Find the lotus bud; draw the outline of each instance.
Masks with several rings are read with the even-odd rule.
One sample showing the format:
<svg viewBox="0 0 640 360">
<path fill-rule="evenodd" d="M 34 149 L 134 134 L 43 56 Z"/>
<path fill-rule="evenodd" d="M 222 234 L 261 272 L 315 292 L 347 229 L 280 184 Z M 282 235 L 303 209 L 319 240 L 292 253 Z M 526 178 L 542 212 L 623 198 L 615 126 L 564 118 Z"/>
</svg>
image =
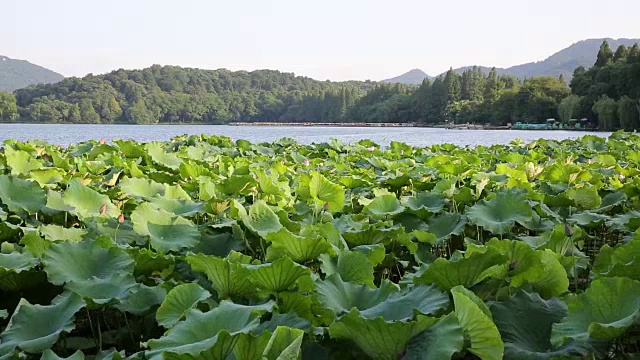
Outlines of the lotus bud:
<svg viewBox="0 0 640 360">
<path fill-rule="evenodd" d="M 100 209 L 100 214 L 105 214 L 107 211 L 107 204 L 103 204 Z"/>
<path fill-rule="evenodd" d="M 622 181 L 624 181 L 625 177 L 623 174 L 620 174 L 619 176 L 619 180 Z"/>
<path fill-rule="evenodd" d="M 100 145 L 105 144 L 105 139 L 103 138 L 102 137 L 99 141 L 99 143 L 102 144 Z"/>
<path fill-rule="evenodd" d="M 44 160 L 46 161 L 50 161 L 50 158 L 48 154 L 45 154 L 43 157 Z"/>
<path fill-rule="evenodd" d="M 573 236 L 573 231 L 570 226 L 569 226 L 566 224 L 564 224 L 564 228 L 566 236 L 569 237 Z"/>
<path fill-rule="evenodd" d="M 308 159 L 304 161 L 303 164 L 303 165 L 308 166 L 310 165 L 310 163 Z"/>
<path fill-rule="evenodd" d="M 125 219 L 125 218 L 124 214 L 120 214 L 118 217 L 118 221 L 120 224 L 124 223 Z"/>
<path fill-rule="evenodd" d="M 367 149 L 370 151 L 374 151 L 375 149 L 376 148 L 372 146 Z"/>
<path fill-rule="evenodd" d="M 403 149 L 401 152 L 401 156 L 404 156 L 404 152 Z"/>
<path fill-rule="evenodd" d="M 324 210 L 327 211 L 329 207 L 328 201 L 327 203 L 326 201 L 323 207 Z"/>
</svg>

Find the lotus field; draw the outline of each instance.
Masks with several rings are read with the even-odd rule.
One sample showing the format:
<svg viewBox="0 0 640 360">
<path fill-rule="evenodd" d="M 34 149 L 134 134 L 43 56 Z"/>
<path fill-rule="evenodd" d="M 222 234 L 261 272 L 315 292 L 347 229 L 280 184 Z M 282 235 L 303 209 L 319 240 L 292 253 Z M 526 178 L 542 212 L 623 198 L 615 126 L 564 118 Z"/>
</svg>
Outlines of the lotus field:
<svg viewBox="0 0 640 360">
<path fill-rule="evenodd" d="M 349 146 L 338 142 L 304 145 L 288 139 L 260 144 L 214 136 L 181 136 L 167 142 L 91 141 L 63 147 L 39 142 L 5 141 L 0 157 L 0 359 L 283 359 L 575 359 L 630 358 L 640 352 L 640 210 L 640 136 L 616 132 L 608 140 L 590 135 L 577 140 L 549 141 L 471 148 L 446 145 L 418 148 L 395 142 L 384 148 L 365 140 Z"/>
</svg>

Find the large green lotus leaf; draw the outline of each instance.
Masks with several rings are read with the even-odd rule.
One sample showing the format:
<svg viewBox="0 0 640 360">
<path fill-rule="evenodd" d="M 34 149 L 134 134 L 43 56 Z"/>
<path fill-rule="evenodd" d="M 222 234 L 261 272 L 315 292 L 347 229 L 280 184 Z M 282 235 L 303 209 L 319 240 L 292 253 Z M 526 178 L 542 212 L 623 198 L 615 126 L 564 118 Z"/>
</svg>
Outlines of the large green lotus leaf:
<svg viewBox="0 0 640 360">
<path fill-rule="evenodd" d="M 82 351 L 78 350 L 73 354 L 68 357 L 60 357 L 51 350 L 47 348 L 42 354 L 42 358 L 41 356 L 40 360 L 82 360 L 86 359 Z"/>
<path fill-rule="evenodd" d="M 264 332 L 255 335 L 248 333 L 242 333 L 237 335 L 236 340 L 236 345 L 232 352 L 236 359 L 249 360 L 263 360 L 262 356 L 271 338 L 272 334 L 271 332 Z"/>
<path fill-rule="evenodd" d="M 418 316 L 417 320 L 406 322 L 399 321 L 389 322 L 380 317 L 373 319 L 362 318 L 357 310 L 353 309 L 351 312 L 331 324 L 329 328 L 329 334 L 332 339 L 345 339 L 353 341 L 362 351 L 372 359 L 377 360 L 394 360 L 398 359 L 405 349 L 407 343 L 412 337 L 433 325 L 438 319 L 421 316 Z"/>
<path fill-rule="evenodd" d="M 267 250 L 266 261 L 272 261 L 283 256 L 287 256 L 297 262 L 306 262 L 315 259 L 323 253 L 331 252 L 332 246 L 326 239 L 318 235 L 298 236 L 293 234 L 285 228 L 281 228 L 278 232 L 272 232 L 267 234 L 266 239 L 271 244 Z"/>
<path fill-rule="evenodd" d="M 441 242 L 448 239 L 454 235 L 459 235 L 463 231 L 466 224 L 466 218 L 457 213 L 444 213 L 430 218 L 427 223 L 428 225 L 429 232 L 433 233 L 436 237 L 436 242 Z"/>
<path fill-rule="evenodd" d="M 627 277 L 636 280 L 640 280 L 640 240 L 636 239 L 624 244 L 612 248 L 605 244 L 600 250 L 595 260 L 593 270 L 596 276 L 619 277 Z"/>
<path fill-rule="evenodd" d="M 258 265 L 253 265 L 248 279 L 259 288 L 272 293 L 278 293 L 292 288 L 298 280 L 305 277 L 311 280 L 311 274 L 310 269 L 294 262 L 289 258 L 285 256 L 271 263 Z"/>
<path fill-rule="evenodd" d="M 105 304 L 115 299 L 122 300 L 128 297 L 132 289 L 137 285 L 133 276 L 129 274 L 119 272 L 112 274 L 109 278 L 92 277 L 88 279 L 75 280 L 66 283 L 65 288 L 85 298 L 89 298 L 94 302 L 98 304 Z"/>
<path fill-rule="evenodd" d="M 40 233 L 46 240 L 51 241 L 61 241 L 80 242 L 87 233 L 86 229 L 76 228 L 67 228 L 57 225 L 51 224 L 46 225 L 41 225 L 39 228 Z"/>
<path fill-rule="evenodd" d="M 38 260 L 29 254 L 25 253 L 12 252 L 7 254 L 0 253 L 0 279 L 8 273 L 10 272 L 14 273 L 18 273 L 29 270 L 33 268 L 38 264 Z"/>
<path fill-rule="evenodd" d="M 44 167 L 43 162 L 37 159 L 25 151 L 19 150 L 15 150 L 9 146 L 4 149 L 5 160 L 6 158 L 6 163 L 11 169 L 11 173 L 15 175 L 22 174 L 29 174 L 32 170 L 37 169 Z"/>
<path fill-rule="evenodd" d="M 131 197 L 135 197 L 147 199 L 151 199 L 157 195 L 164 195 L 165 189 L 163 185 L 149 179 L 139 178 L 125 178 L 121 180 L 119 185 L 122 191 L 126 194 Z"/>
<path fill-rule="evenodd" d="M 328 204 L 328 211 L 335 212 L 341 211 L 344 206 L 345 196 L 345 191 L 340 185 L 333 183 L 325 178 L 323 175 L 318 172 L 313 172 L 309 184 L 310 195 L 320 207 L 325 205 L 323 204 Z"/>
<path fill-rule="evenodd" d="M 520 291 L 505 301 L 492 304 L 491 309 L 494 322 L 500 332 L 505 345 L 505 358 L 514 359 L 522 359 L 541 360 L 585 355 L 586 349 L 575 342 L 569 342 L 559 348 L 554 348 L 550 341 L 552 325 L 561 321 L 567 315 L 567 305 L 555 298 L 548 300 L 542 299 L 538 294 Z"/>
<path fill-rule="evenodd" d="M 113 204 L 108 196 L 100 193 L 82 184 L 76 179 L 69 181 L 66 191 L 65 190 L 63 197 L 63 203 L 74 208 L 72 212 L 81 218 L 97 217 L 104 215 L 114 218 L 119 216 L 120 212 L 117 207 Z M 104 206 L 106 206 L 106 213 L 102 211 Z"/>
<path fill-rule="evenodd" d="M 223 257 L 227 255 L 232 251 L 241 251 L 245 249 L 245 244 L 243 238 L 234 236 L 234 233 L 226 233 L 214 234 L 206 233 L 202 235 L 201 242 L 191 250 L 195 253 L 201 253 L 207 255 L 213 255 Z"/>
<path fill-rule="evenodd" d="M 602 278 L 594 280 L 586 291 L 578 295 L 569 296 L 565 300 L 568 306 L 568 316 L 560 323 L 553 325 L 551 341 L 555 346 L 560 346 L 571 339 L 584 343 L 589 339 L 604 340 L 611 340 L 621 336 L 638 320 L 640 309 L 640 282 L 628 278 L 617 277 L 613 278 Z"/>
<path fill-rule="evenodd" d="M 535 250 L 525 242 L 519 241 L 491 239 L 486 245 L 487 248 L 498 250 L 500 253 L 508 257 L 508 261 L 495 267 L 491 273 L 491 277 L 502 279 L 509 282 L 510 286 L 519 288 L 529 284 L 538 292 L 546 298 L 560 295 L 568 291 L 569 281 L 566 271 L 558 259 L 555 253 L 550 250 Z M 467 255 L 473 255 L 478 251 L 483 252 L 487 250 L 484 247 L 470 246 L 467 251 Z"/>
<path fill-rule="evenodd" d="M 38 258 L 42 258 L 46 249 L 48 249 L 52 243 L 46 240 L 39 236 L 37 232 L 31 231 L 24 235 L 20 240 L 20 245 L 23 245 L 26 251 L 23 253 L 29 253 L 33 256 Z"/>
<path fill-rule="evenodd" d="M 137 284 L 133 287 L 128 289 L 128 293 L 125 299 L 114 306 L 118 310 L 140 316 L 146 315 L 153 307 L 162 303 L 167 294 L 166 290 L 160 286 L 147 286 L 143 284 Z"/>
<path fill-rule="evenodd" d="M 458 290 L 460 289 L 451 289 L 455 306 L 455 314 L 466 335 L 470 340 L 471 344 L 469 351 L 484 360 L 499 360 L 503 358 L 504 350 L 504 345 L 499 332 L 491 317 L 486 314 L 477 303 L 482 301 L 479 299 L 471 299 L 472 293 Z"/>
<path fill-rule="evenodd" d="M 232 203 L 232 207 L 237 213 L 239 218 L 245 226 L 265 239 L 269 232 L 277 232 L 283 227 L 278 217 L 268 205 L 260 199 L 250 206 L 248 213 L 243 206 L 234 200 Z"/>
<path fill-rule="evenodd" d="M 198 310 L 192 309 L 187 315 L 184 321 L 180 321 L 163 337 L 149 341 L 148 345 L 151 350 L 145 354 L 148 359 L 162 359 L 162 353 L 172 353 L 180 355 L 190 355 L 195 356 L 214 347 L 218 341 L 218 337 L 221 332 L 226 332 L 232 336 L 241 333 L 247 333 L 260 324 L 259 318 L 261 314 L 271 311 L 273 304 L 269 303 L 257 306 L 248 306 L 240 305 L 227 301 L 222 301 L 218 307 L 204 313 Z"/>
<path fill-rule="evenodd" d="M 529 204 L 524 198 L 520 191 L 510 190 L 498 193 L 495 198 L 488 200 L 484 200 L 469 208 L 466 214 L 470 221 L 475 224 L 481 226 L 486 230 L 496 234 L 504 234 L 510 231 L 516 222 L 521 223 L 526 223 L 532 216 L 532 210 Z"/>
<path fill-rule="evenodd" d="M 634 231 L 640 228 L 640 211 L 635 210 L 631 210 L 623 214 L 617 215 L 606 224 L 616 230 L 627 231 Z"/>
<path fill-rule="evenodd" d="M 54 213 L 59 212 L 71 212 L 75 209 L 73 207 L 65 204 L 61 193 L 49 189 L 47 193 L 47 198 L 46 207 L 42 212 L 50 212 Z"/>
<path fill-rule="evenodd" d="M 41 210 L 46 204 L 47 199 L 44 191 L 36 182 L 24 180 L 8 175 L 0 175 L 0 199 L 7 207 L 10 212 L 21 213 L 26 212 L 31 213 L 35 213 Z"/>
<path fill-rule="evenodd" d="M 572 224 L 576 224 L 582 226 L 597 226 L 609 220 L 611 218 L 605 215 L 593 212 L 587 211 L 577 213 L 573 214 L 566 220 Z"/>
<path fill-rule="evenodd" d="M 0 356 L 13 352 L 16 348 L 32 353 L 39 353 L 53 346 L 63 331 L 69 332 L 75 328 L 73 320 L 75 313 L 84 307 L 85 303 L 78 295 L 66 292 L 52 300 L 51 304 L 46 306 L 36 304 L 32 305 L 26 299 L 21 299 L 7 327 L 0 336 Z"/>
<path fill-rule="evenodd" d="M 195 307 L 199 302 L 211 297 L 211 294 L 200 286 L 194 283 L 179 284 L 169 292 L 156 313 L 156 319 L 159 325 L 163 326 L 168 329 L 172 327 L 182 318 L 186 315 L 188 311 Z"/>
<path fill-rule="evenodd" d="M 417 312 L 427 315 L 436 314 L 449 306 L 449 297 L 434 286 L 415 286 L 409 290 L 392 294 L 382 302 L 369 308 L 359 311 L 362 317 L 371 319 L 381 317 L 388 321 L 406 321 L 410 320 L 414 317 L 414 313 Z"/>
<path fill-rule="evenodd" d="M 598 208 L 601 204 L 602 199 L 599 195 L 597 190 L 594 188 L 581 187 L 583 188 L 571 188 L 566 191 L 566 197 L 574 202 L 574 203 L 578 208 L 586 210 L 594 209 Z"/>
<path fill-rule="evenodd" d="M 86 242 L 77 243 L 63 242 L 54 244 L 47 249 L 42 260 L 49 282 L 58 285 L 66 284 L 67 288 L 84 297 L 90 298 L 97 303 L 105 303 L 115 298 L 122 299 L 126 297 L 130 289 L 136 284 L 132 275 L 134 262 L 132 258 L 122 250 L 113 247 L 106 249 L 102 248 L 95 242 Z"/>
<path fill-rule="evenodd" d="M 145 145 L 145 148 L 153 161 L 157 164 L 162 165 L 173 170 L 177 170 L 182 163 L 182 162 L 175 153 L 167 153 L 162 144 L 158 142 L 152 142 Z"/>
<path fill-rule="evenodd" d="M 263 360 L 296 360 L 300 358 L 301 352 L 301 347 L 304 334 L 303 330 L 283 326 L 279 326 L 275 330 L 263 352 L 262 357 Z"/>
<path fill-rule="evenodd" d="M 50 282 L 56 285 L 61 285 L 66 282 L 88 280 L 94 277 L 102 279 L 107 279 L 111 277 L 116 273 L 132 273 L 134 268 L 134 261 L 128 254 L 117 248 L 113 247 L 106 249 L 101 247 L 95 242 L 84 241 L 79 243 L 63 242 L 53 244 L 45 253 L 42 261 Z"/>
<path fill-rule="evenodd" d="M 415 284 L 434 284 L 444 290 L 449 290 L 454 287 L 460 285 L 468 288 L 484 280 L 490 275 L 491 268 L 498 265 L 507 263 L 507 257 L 495 249 L 489 247 L 485 252 L 472 254 L 473 255 L 449 260 L 442 258 L 438 258 L 431 264 L 427 268 L 419 277 L 414 278 Z"/>
<path fill-rule="evenodd" d="M 352 308 L 363 310 L 370 308 L 382 302 L 394 293 L 398 292 L 398 288 L 392 283 L 385 281 L 381 283 L 380 288 L 375 288 L 365 285 L 361 285 L 344 281 L 337 275 L 331 275 L 324 280 L 316 281 L 316 291 L 321 303 L 327 308 L 332 310 L 337 315 L 351 311 Z"/>
<path fill-rule="evenodd" d="M 218 191 L 224 194 L 234 196 L 250 194 L 257 185 L 256 180 L 250 175 L 232 175 L 216 187 Z"/>
<path fill-rule="evenodd" d="M 161 252 L 178 251 L 183 248 L 187 248 L 195 246 L 200 241 L 200 233 L 196 226 L 189 220 L 169 212 L 163 210 L 155 209 L 148 203 L 143 203 L 136 208 L 131 215 L 134 231 L 141 235 L 149 236 L 151 246 L 155 249 Z"/>
<path fill-rule="evenodd" d="M 399 200 L 397 199 L 395 195 L 383 195 L 376 197 L 368 204 L 364 207 L 364 212 L 369 214 L 385 216 L 391 215 L 395 215 L 401 213 L 405 210 L 405 207 L 401 205 Z"/>
<path fill-rule="evenodd" d="M 251 272 L 245 265 L 249 263 L 250 258 L 242 263 L 231 261 L 227 258 L 222 258 L 200 254 L 189 254 L 186 259 L 194 271 L 199 271 L 205 274 L 218 294 L 219 298 L 226 299 L 232 297 L 241 296 L 250 297 L 255 291 L 255 287 L 249 280 L 249 276 Z"/>
<path fill-rule="evenodd" d="M 174 199 L 167 198 L 161 197 L 153 198 L 149 204 L 154 208 L 164 210 L 168 212 L 173 213 L 180 216 L 192 216 L 196 214 L 205 212 L 205 205 L 202 203 L 196 203 L 190 200 Z"/>
<path fill-rule="evenodd" d="M 463 330 L 454 312 L 442 317 L 435 325 L 430 327 L 426 330 L 414 336 L 408 343 L 403 360 L 448 360 L 452 358 L 453 354 L 462 350 L 464 343 L 464 337 Z"/>
<path fill-rule="evenodd" d="M 58 183 L 63 181 L 64 175 L 64 171 L 54 168 L 43 168 L 41 169 L 36 169 L 32 170 L 30 174 L 30 178 L 36 181 L 40 186 L 44 187 L 48 185 L 54 185 Z"/>
<path fill-rule="evenodd" d="M 311 323 L 309 320 L 301 318 L 295 313 L 274 313 L 269 320 L 261 323 L 261 324 L 251 331 L 253 334 L 258 335 L 265 332 L 273 333 L 278 327 L 282 326 L 304 330 L 310 329 Z"/>
<path fill-rule="evenodd" d="M 627 200 L 627 195 L 622 191 L 618 191 L 609 193 L 602 198 L 601 203 L 599 208 L 594 211 L 601 212 L 605 212 L 610 210 L 614 207 L 623 203 Z"/>
<path fill-rule="evenodd" d="M 410 209 L 414 211 L 425 210 L 434 213 L 440 212 L 443 208 L 445 203 L 445 199 L 439 194 L 427 192 L 420 192 L 414 196 L 405 199 L 404 204 Z"/>
<path fill-rule="evenodd" d="M 373 286 L 374 278 L 374 265 L 364 253 L 356 251 L 344 250 L 340 250 L 337 256 L 332 257 L 328 255 L 323 255 L 318 258 L 322 261 L 321 270 L 327 277 L 337 273 L 344 281 Z M 382 246 L 380 248 L 385 249 Z"/>
</svg>

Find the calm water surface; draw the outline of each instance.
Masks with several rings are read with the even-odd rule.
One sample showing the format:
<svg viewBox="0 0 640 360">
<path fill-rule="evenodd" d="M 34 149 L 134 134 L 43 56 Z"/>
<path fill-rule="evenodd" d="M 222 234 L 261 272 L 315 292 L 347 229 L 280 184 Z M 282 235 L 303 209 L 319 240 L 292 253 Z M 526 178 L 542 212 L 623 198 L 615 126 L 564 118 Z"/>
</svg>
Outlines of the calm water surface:
<svg viewBox="0 0 640 360">
<path fill-rule="evenodd" d="M 482 130 L 455 130 L 428 128 L 374 128 L 340 127 L 278 127 L 256 126 L 194 125 L 84 125 L 62 124 L 0 124 L 0 142 L 11 138 L 20 140 L 39 139 L 52 143 L 62 145 L 93 139 L 131 139 L 144 142 L 156 140 L 164 141 L 181 134 L 199 134 L 222 135 L 237 139 L 244 139 L 254 142 L 271 142 L 285 137 L 292 138 L 302 143 L 325 142 L 334 138 L 350 144 L 363 139 L 369 139 L 381 145 L 387 145 L 392 141 L 400 141 L 415 146 L 427 146 L 435 144 L 450 143 L 463 146 L 506 144 L 519 137 L 527 142 L 542 138 L 560 140 L 574 138 L 589 134 L 606 137 L 611 133 L 601 133 L 569 131 Z"/>
</svg>

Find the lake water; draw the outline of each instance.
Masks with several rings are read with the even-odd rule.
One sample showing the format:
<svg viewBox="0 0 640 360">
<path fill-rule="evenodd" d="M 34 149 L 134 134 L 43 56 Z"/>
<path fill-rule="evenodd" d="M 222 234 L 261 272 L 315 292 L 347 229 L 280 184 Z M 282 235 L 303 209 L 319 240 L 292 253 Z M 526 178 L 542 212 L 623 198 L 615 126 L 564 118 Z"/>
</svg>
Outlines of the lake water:
<svg viewBox="0 0 640 360">
<path fill-rule="evenodd" d="M 607 137 L 611 133 L 602 133 L 570 131 L 484 130 L 452 130 L 436 128 L 400 127 L 396 128 L 352 127 L 289 127 L 204 125 L 86 125 L 64 124 L 0 124 L 0 142 L 11 138 L 20 140 L 39 139 L 52 143 L 62 145 L 93 139 L 131 139 L 144 142 L 156 140 L 164 141 L 181 134 L 201 134 L 222 135 L 237 139 L 244 139 L 254 142 L 270 142 L 285 137 L 292 138 L 302 143 L 325 142 L 334 138 L 351 144 L 362 139 L 369 139 L 381 145 L 387 145 L 392 141 L 399 141 L 415 146 L 427 146 L 435 144 L 449 143 L 464 146 L 507 144 L 518 137 L 528 142 L 542 138 L 560 140 L 574 138 L 589 134 Z"/>
</svg>

